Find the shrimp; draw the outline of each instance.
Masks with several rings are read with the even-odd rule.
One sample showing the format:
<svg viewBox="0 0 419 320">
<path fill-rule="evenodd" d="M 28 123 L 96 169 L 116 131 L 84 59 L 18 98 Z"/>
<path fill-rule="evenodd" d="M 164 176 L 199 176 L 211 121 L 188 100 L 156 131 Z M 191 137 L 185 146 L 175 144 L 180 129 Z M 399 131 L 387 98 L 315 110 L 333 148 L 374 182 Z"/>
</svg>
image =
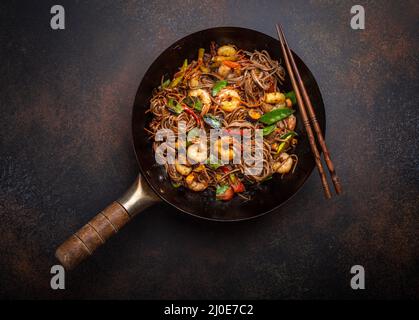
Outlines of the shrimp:
<svg viewBox="0 0 419 320">
<path fill-rule="evenodd" d="M 232 56 L 236 55 L 237 51 L 236 50 L 233 46 L 229 45 L 225 45 L 218 48 L 217 53 L 218 56 Z"/>
<path fill-rule="evenodd" d="M 295 129 L 296 125 L 296 117 L 293 115 L 290 116 L 284 120 L 284 121 L 286 125 L 287 129 L 293 131 Z"/>
<path fill-rule="evenodd" d="M 196 76 L 196 75 L 192 77 L 191 78 L 189 81 L 189 86 L 192 88 L 198 87 L 200 84 L 199 80 L 199 76 Z"/>
<path fill-rule="evenodd" d="M 193 191 L 198 192 L 205 190 L 208 186 L 208 183 L 204 181 L 199 181 L 198 182 L 196 173 L 192 172 L 186 177 L 185 181 L 188 188 Z"/>
<path fill-rule="evenodd" d="M 191 89 L 189 92 L 189 96 L 196 97 L 198 97 L 202 103 L 203 105 L 202 112 L 201 110 L 201 115 L 203 115 L 207 113 L 211 106 L 211 99 L 210 95 L 208 91 L 204 89 Z"/>
<path fill-rule="evenodd" d="M 231 70 L 231 68 L 223 64 L 218 68 L 218 71 L 217 71 L 220 76 L 224 77 L 224 78 L 228 76 Z"/>
<path fill-rule="evenodd" d="M 218 151 L 218 155 L 220 155 L 221 159 L 222 160 L 226 160 L 230 161 L 234 158 L 235 152 L 232 145 L 233 142 L 231 137 L 229 137 L 225 136 L 215 141 L 214 145 L 214 149 Z M 227 144 L 228 148 L 224 148 Z"/>
<path fill-rule="evenodd" d="M 278 173 L 283 174 L 288 173 L 292 168 L 294 161 L 293 163 L 293 158 L 288 154 L 284 152 L 285 153 L 280 154 L 279 159 L 279 161 L 274 163 L 272 166 L 272 170 Z"/>
<path fill-rule="evenodd" d="M 192 168 L 186 165 L 180 164 L 177 160 L 175 163 L 175 167 L 178 173 L 179 173 L 184 176 L 185 176 L 189 175 L 192 170 Z"/>
<path fill-rule="evenodd" d="M 193 163 L 200 163 L 204 162 L 207 158 L 207 148 L 206 143 L 202 142 L 199 143 L 195 144 L 194 144 L 188 147 L 187 154 L 188 160 L 189 160 Z"/>
<path fill-rule="evenodd" d="M 273 104 L 284 104 L 285 106 L 285 102 L 286 98 L 284 94 L 279 92 L 272 92 L 270 93 L 266 93 L 264 99 L 266 103 Z"/>
<path fill-rule="evenodd" d="M 231 112 L 237 108 L 240 105 L 241 99 L 239 95 L 236 90 L 230 89 L 222 89 L 219 94 L 218 97 L 218 102 L 220 103 L 221 107 L 224 111 Z"/>
<path fill-rule="evenodd" d="M 196 97 L 198 97 L 202 103 L 203 105 L 201 112 L 201 116 L 202 116 L 207 113 L 211 106 L 211 102 L 212 103 L 210 95 L 208 91 L 204 89 L 191 89 L 189 92 L 189 96 Z"/>
</svg>

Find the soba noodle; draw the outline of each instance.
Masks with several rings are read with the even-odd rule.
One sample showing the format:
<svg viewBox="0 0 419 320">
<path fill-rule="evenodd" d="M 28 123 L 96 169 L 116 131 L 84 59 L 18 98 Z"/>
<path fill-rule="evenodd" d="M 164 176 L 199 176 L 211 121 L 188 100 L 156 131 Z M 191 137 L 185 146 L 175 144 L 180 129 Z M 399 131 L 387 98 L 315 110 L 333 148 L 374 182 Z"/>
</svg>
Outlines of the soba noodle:
<svg viewBox="0 0 419 320">
<path fill-rule="evenodd" d="M 262 183 L 276 173 L 283 175 L 294 172 L 298 157 L 291 153 L 297 144 L 295 129 L 296 117 L 283 109 L 293 110 L 295 103 L 292 92 L 287 94 L 281 93 L 280 87 L 285 79 L 285 70 L 278 61 L 272 59 L 266 50 L 251 52 L 239 49 L 231 45 L 218 46 L 212 42 L 209 53 L 204 53 L 204 49 L 198 49 L 198 59 L 189 63 L 185 62 L 171 81 L 162 79 L 160 86 L 154 90 L 148 111 L 153 115 L 146 132 L 153 138 L 160 129 L 171 129 L 178 140 L 180 122 L 184 123 L 186 132 L 190 132 L 196 128 L 202 128 L 210 137 L 210 131 L 218 121 L 223 131 L 240 134 L 246 129 L 251 131 L 250 147 L 254 153 L 259 148 L 263 156 L 262 167 L 258 175 L 246 174 L 247 162 L 224 164 L 215 167 L 205 160 L 194 164 L 189 158 L 191 145 L 188 145 L 188 158 L 185 163 L 164 164 L 167 173 L 175 187 L 184 187 L 197 192 L 210 188 L 216 190 L 216 198 L 222 200 L 230 200 L 236 192 L 246 199 L 245 191 L 253 184 Z M 254 137 L 258 129 L 264 130 L 263 144 L 257 148 Z M 153 145 L 154 152 L 163 142 L 154 140 Z M 240 149 L 233 149 L 228 152 L 240 152 Z M 283 117 L 274 117 L 281 113 Z M 274 118 L 279 120 L 272 122 Z"/>
</svg>

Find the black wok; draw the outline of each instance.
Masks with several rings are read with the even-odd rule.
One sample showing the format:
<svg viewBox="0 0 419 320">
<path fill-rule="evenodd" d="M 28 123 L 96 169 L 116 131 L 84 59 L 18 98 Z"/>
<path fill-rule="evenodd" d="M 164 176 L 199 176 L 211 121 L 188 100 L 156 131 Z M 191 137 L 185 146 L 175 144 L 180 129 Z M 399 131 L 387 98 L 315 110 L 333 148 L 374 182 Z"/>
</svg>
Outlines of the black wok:
<svg viewBox="0 0 419 320">
<path fill-rule="evenodd" d="M 238 47 L 249 51 L 266 49 L 274 59 L 283 61 L 279 41 L 265 34 L 249 29 L 233 27 L 219 27 L 196 32 L 176 42 L 159 55 L 144 75 L 137 92 L 133 109 L 132 124 L 134 147 L 140 170 L 140 175 L 134 184 L 126 194 L 106 208 L 72 236 L 57 249 L 56 256 L 67 269 L 71 269 L 88 256 L 139 212 L 156 202 L 162 200 L 182 211 L 196 217 L 219 221 L 238 221 L 257 217 L 277 208 L 296 193 L 302 186 L 314 169 L 315 163 L 300 115 L 296 111 L 297 123 L 296 130 L 299 134 L 299 143 L 296 149 L 299 161 L 294 174 L 281 177 L 277 174 L 270 180 L 250 190 L 252 200 L 247 201 L 237 196 L 228 202 L 216 201 L 214 195 L 207 191 L 203 193 L 197 193 L 181 188 L 174 188 L 167 176 L 163 167 L 156 164 L 152 148 L 152 141 L 148 140 L 144 129 L 150 120 L 151 115 L 145 115 L 154 88 L 160 84 L 162 74 L 167 78 L 175 73 L 185 58 L 189 60 L 196 59 L 198 48 L 202 47 L 208 49 L 211 41 L 216 41 L 219 45 L 232 43 Z M 295 59 L 315 110 L 321 128 L 324 134 L 325 126 L 325 111 L 320 91 L 312 74 L 299 57 L 294 54 Z M 285 91 L 291 91 L 292 87 L 288 77 L 283 87 Z"/>
</svg>

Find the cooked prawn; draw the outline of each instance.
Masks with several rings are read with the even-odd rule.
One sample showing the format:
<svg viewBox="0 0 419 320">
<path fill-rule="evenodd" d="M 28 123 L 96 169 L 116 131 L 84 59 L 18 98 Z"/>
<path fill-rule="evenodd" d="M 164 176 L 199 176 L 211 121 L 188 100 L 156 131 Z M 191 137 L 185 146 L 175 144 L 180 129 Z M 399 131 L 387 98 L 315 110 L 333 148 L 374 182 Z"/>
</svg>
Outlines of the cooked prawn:
<svg viewBox="0 0 419 320">
<path fill-rule="evenodd" d="M 265 95 L 264 99 L 266 103 L 273 104 L 284 104 L 286 98 L 284 94 L 279 92 L 273 92 L 269 93 L 265 93 Z"/>
<path fill-rule="evenodd" d="M 192 163 L 203 163 L 207 158 L 207 147 L 206 143 L 202 142 L 194 144 L 193 144 L 187 148 L 187 154 L 188 160 Z"/>
<path fill-rule="evenodd" d="M 272 170 L 278 173 L 283 174 L 288 173 L 292 168 L 294 162 L 292 157 L 288 154 L 284 152 L 285 153 L 280 154 L 279 158 L 277 162 L 273 163 L 272 168 Z"/>
<path fill-rule="evenodd" d="M 208 91 L 204 89 L 191 89 L 193 90 L 189 90 L 189 96 L 195 97 L 199 98 L 203 105 L 201 113 L 201 115 L 203 115 L 207 113 L 211 106 L 211 99 L 210 95 Z"/>
<path fill-rule="evenodd" d="M 216 140 L 214 143 L 214 149 L 218 151 L 218 155 L 220 156 L 221 160 L 229 161 L 233 160 L 235 153 L 232 143 L 233 143 L 233 139 L 230 137 L 226 136 Z"/>
<path fill-rule="evenodd" d="M 237 107 L 239 107 L 241 100 L 239 95 L 236 90 L 232 89 L 222 89 L 218 95 L 217 100 L 220 103 L 221 107 L 224 111 L 230 112 L 234 111 Z"/>
<path fill-rule="evenodd" d="M 297 121 L 295 116 L 293 115 L 290 116 L 284 120 L 284 121 L 286 125 L 287 129 L 293 131 L 295 129 L 296 125 L 296 121 Z"/>
<path fill-rule="evenodd" d="M 233 46 L 229 45 L 224 45 L 219 48 L 218 48 L 217 52 L 218 56 L 232 56 L 236 55 L 237 51 Z"/>
<path fill-rule="evenodd" d="M 192 170 L 193 169 L 189 166 L 181 164 L 177 161 L 176 160 L 175 165 L 176 171 L 182 175 L 185 176 L 189 175 Z"/>
<path fill-rule="evenodd" d="M 188 188 L 193 191 L 199 192 L 204 190 L 208 187 L 208 183 L 204 181 L 198 181 L 196 173 L 192 172 L 186 177 L 185 181 Z"/>
<path fill-rule="evenodd" d="M 231 68 L 223 64 L 218 68 L 218 70 L 217 71 L 220 76 L 224 77 L 224 78 L 228 76 L 231 71 Z"/>
</svg>

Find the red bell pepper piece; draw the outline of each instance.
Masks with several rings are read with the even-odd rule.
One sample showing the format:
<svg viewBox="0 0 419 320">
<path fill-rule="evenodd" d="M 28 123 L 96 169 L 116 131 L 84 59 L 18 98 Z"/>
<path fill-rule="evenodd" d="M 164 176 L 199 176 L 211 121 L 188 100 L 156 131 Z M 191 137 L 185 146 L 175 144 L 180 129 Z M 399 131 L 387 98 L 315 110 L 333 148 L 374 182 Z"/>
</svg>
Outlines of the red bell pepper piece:
<svg viewBox="0 0 419 320">
<path fill-rule="evenodd" d="M 240 193 L 245 191 L 245 187 L 241 180 L 237 178 L 234 174 L 230 174 L 229 178 L 231 187 L 232 187 L 234 192 L 236 193 Z"/>
<path fill-rule="evenodd" d="M 201 123 L 200 119 L 199 118 L 195 113 L 195 112 L 185 105 L 183 103 L 182 106 L 185 112 L 191 115 L 192 115 L 192 116 L 196 121 L 199 126 Z"/>
<path fill-rule="evenodd" d="M 228 201 L 232 199 L 234 195 L 234 191 L 231 186 L 226 187 L 222 186 L 218 191 L 217 189 L 216 195 L 216 199 L 219 200 Z M 220 189 L 222 188 L 222 192 L 219 191 L 221 191 Z"/>
<path fill-rule="evenodd" d="M 224 174 L 226 174 L 230 172 L 230 169 L 226 166 L 222 166 L 221 169 L 222 170 Z"/>
</svg>

